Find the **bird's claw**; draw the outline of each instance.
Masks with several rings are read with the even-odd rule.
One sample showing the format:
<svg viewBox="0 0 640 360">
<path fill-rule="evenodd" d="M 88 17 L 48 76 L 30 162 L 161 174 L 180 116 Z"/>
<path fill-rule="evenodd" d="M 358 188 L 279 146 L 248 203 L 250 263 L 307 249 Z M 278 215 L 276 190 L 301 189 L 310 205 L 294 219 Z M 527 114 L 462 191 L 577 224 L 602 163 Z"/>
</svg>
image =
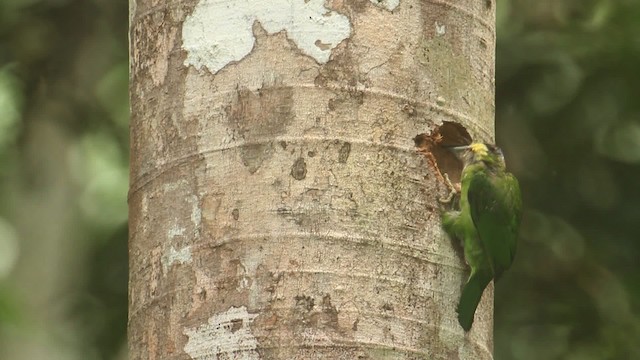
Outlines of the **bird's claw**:
<svg viewBox="0 0 640 360">
<path fill-rule="evenodd" d="M 445 183 L 450 191 L 448 195 L 445 197 L 439 197 L 438 200 L 441 204 L 450 204 L 458 192 L 457 188 L 454 186 L 449 177 L 448 174 L 444 173 L 443 176 Z"/>
</svg>

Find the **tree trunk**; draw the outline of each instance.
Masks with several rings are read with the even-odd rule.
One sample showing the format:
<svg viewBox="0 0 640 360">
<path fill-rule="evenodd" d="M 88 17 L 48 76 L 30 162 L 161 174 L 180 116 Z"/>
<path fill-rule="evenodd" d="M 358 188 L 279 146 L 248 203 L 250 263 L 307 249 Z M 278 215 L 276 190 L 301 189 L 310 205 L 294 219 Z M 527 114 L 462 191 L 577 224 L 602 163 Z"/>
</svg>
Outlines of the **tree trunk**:
<svg viewBox="0 0 640 360">
<path fill-rule="evenodd" d="M 444 121 L 460 124 L 479 140 L 489 140 L 493 131 L 494 3 L 485 1 L 301 0 L 256 1 L 242 0 L 201 0 L 158 4 L 157 0 L 137 0 L 131 10 L 131 90 L 130 285 L 129 344 L 131 359 L 191 358 L 196 359 L 491 359 L 493 291 L 487 291 L 470 334 L 465 334 L 457 323 L 455 309 L 467 269 L 441 229 L 437 198 L 446 192 L 437 171 L 413 146 L 416 135 L 433 132 Z"/>
</svg>

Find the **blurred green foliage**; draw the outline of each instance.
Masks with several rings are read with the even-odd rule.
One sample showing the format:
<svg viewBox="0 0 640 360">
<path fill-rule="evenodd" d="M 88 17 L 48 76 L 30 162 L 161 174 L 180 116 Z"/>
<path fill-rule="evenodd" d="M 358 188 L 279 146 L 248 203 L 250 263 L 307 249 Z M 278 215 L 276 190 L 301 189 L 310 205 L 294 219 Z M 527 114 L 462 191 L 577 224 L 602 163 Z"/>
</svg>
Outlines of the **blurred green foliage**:
<svg viewBox="0 0 640 360">
<path fill-rule="evenodd" d="M 96 0 L 1 0 L 0 5 L 0 359 L 126 359 L 127 268 L 128 111 L 128 67 L 127 38 L 128 6 L 126 1 Z"/>
<path fill-rule="evenodd" d="M 498 0 L 497 99 L 496 109 L 498 142 L 505 150 L 509 165 L 520 179 L 527 208 L 519 251 L 513 270 L 505 275 L 496 288 L 495 359 L 640 359 L 640 286 L 638 224 L 640 215 L 640 129 L 640 39 L 640 2 L 620 0 Z M 125 359 L 127 256 L 127 194 L 128 127 L 127 3 L 123 0 L 1 0 L 0 5 L 0 359 Z"/>
<path fill-rule="evenodd" d="M 640 117 L 640 40 L 640 2 L 605 0 L 523 1 L 498 1 L 498 32 L 496 86 L 496 118 L 497 140 L 506 151 L 508 164 L 520 179 L 527 209 L 514 269 L 498 284 L 496 296 L 495 359 L 640 359 L 640 273 L 637 268 L 640 260 L 639 226 L 640 222 Z"/>
</svg>

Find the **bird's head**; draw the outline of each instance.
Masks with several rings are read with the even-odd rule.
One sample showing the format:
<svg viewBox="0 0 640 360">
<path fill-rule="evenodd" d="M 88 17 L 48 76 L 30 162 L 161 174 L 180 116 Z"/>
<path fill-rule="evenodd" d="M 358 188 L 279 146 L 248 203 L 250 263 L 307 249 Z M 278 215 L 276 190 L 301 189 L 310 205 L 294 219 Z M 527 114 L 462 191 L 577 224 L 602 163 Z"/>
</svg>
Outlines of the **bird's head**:
<svg viewBox="0 0 640 360">
<path fill-rule="evenodd" d="M 482 143 L 471 143 L 471 144 L 464 146 L 449 147 L 448 149 L 451 151 L 463 162 L 464 166 L 475 163 L 483 162 L 490 167 L 504 167 L 505 165 L 503 153 L 500 148 L 492 144 Z"/>
</svg>

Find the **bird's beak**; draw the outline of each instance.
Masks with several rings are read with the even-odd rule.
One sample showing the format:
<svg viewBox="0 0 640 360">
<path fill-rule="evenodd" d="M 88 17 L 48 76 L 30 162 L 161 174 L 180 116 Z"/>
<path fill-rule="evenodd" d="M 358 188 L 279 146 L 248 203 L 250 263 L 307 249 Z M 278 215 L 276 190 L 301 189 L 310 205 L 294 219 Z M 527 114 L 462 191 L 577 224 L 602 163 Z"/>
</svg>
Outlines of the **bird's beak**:
<svg viewBox="0 0 640 360">
<path fill-rule="evenodd" d="M 457 158 L 462 159 L 462 154 L 463 156 L 464 152 L 470 148 L 469 145 L 465 145 L 463 146 L 446 146 L 445 148 L 456 156 Z"/>
</svg>

